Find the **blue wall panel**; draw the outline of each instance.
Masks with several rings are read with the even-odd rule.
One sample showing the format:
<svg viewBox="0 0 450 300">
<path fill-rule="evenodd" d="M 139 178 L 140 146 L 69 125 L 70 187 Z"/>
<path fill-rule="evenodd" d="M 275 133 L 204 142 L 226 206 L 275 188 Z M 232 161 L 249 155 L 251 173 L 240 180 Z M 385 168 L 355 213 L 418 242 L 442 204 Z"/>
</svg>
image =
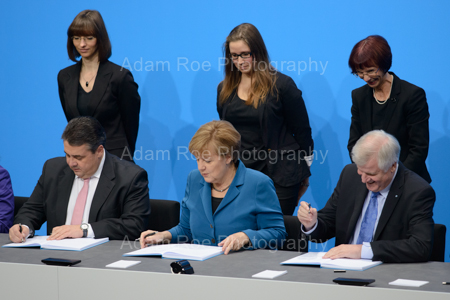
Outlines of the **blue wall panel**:
<svg viewBox="0 0 450 300">
<path fill-rule="evenodd" d="M 218 117 L 215 107 L 217 84 L 223 79 L 222 45 L 231 29 L 242 22 L 252 22 L 261 32 L 274 65 L 281 71 L 292 77 L 304 94 L 313 132 L 317 152 L 312 169 L 311 186 L 304 198 L 318 208 L 323 207 L 333 190 L 343 166 L 349 162 L 347 143 L 350 123 L 351 91 L 364 83 L 351 75 L 347 63 L 350 52 L 355 43 L 371 34 L 380 34 L 389 41 L 393 54 L 392 70 L 400 77 L 425 89 L 430 109 L 430 150 L 427 162 L 437 194 L 434 222 L 446 224 L 450 230 L 450 203 L 446 191 L 450 162 L 447 152 L 450 148 L 449 97 L 446 88 L 450 81 L 448 51 L 450 44 L 450 3 L 446 1 L 338 1 L 188 1 L 79 1 L 71 4 L 61 1 L 37 1 L 1 2 L 0 7 L 0 55 L 2 59 L 0 77 L 0 163 L 11 173 L 15 195 L 30 195 L 38 179 L 44 162 L 49 158 L 63 155 L 63 145 L 60 136 L 67 123 L 59 102 L 56 77 L 59 70 L 71 64 L 66 52 L 66 31 L 74 17 L 83 9 L 98 9 L 103 16 L 113 45 L 112 61 L 131 70 L 139 87 L 142 103 L 136 162 L 149 172 L 151 198 L 182 200 L 187 174 L 196 167 L 195 161 L 186 153 L 188 142 L 199 126 Z M 447 242 L 446 261 L 449 261 L 450 242 Z"/>
</svg>

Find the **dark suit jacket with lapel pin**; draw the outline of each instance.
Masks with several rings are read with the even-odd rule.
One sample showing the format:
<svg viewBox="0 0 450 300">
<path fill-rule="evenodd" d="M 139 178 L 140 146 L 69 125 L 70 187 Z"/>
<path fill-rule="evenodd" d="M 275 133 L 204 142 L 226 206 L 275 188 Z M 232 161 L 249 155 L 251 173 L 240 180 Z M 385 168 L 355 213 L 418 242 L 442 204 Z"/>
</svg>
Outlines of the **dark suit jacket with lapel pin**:
<svg viewBox="0 0 450 300">
<path fill-rule="evenodd" d="M 371 244 L 374 261 L 395 262 L 415 262 L 426 261 L 430 258 L 433 242 L 434 222 L 432 217 L 435 200 L 435 193 L 432 187 L 422 178 L 399 163 L 398 170 L 387 197 Z M 323 209 L 318 212 L 318 227 L 311 233 L 310 238 L 314 241 L 323 242 L 336 236 L 336 246 L 343 244 L 348 244 L 354 234 L 357 221 L 361 214 L 364 202 L 368 192 L 365 184 L 361 182 L 361 178 L 357 173 L 356 164 L 351 164 L 344 167 L 334 191 Z"/>
<path fill-rule="evenodd" d="M 111 239 L 120 240 L 126 237 L 131 240 L 139 237 L 141 232 L 147 229 L 150 212 L 150 205 L 147 172 L 138 166 L 130 162 L 121 160 L 105 151 L 105 160 L 103 168 L 92 202 L 88 222 L 92 227 L 96 238 L 108 237 Z M 44 165 L 42 173 L 36 186 L 28 201 L 20 209 L 14 221 L 15 224 L 21 223 L 27 225 L 33 231 L 39 229 L 43 223 L 47 221 L 47 234 L 51 234 L 52 228 L 65 224 L 69 199 L 75 175 L 73 171 L 68 166 L 64 157 L 49 159 Z"/>
<path fill-rule="evenodd" d="M 399 78 L 392 72 L 390 72 L 394 77 L 391 95 L 388 101 L 390 106 L 381 129 L 395 136 L 401 146 L 400 161 L 409 169 L 413 171 L 430 183 L 431 179 L 425 163 L 428 154 L 429 144 L 429 114 L 426 96 L 423 89 Z M 373 95 L 373 89 L 366 85 L 352 91 L 352 107 L 351 109 L 352 117 L 348 147 L 349 154 L 360 137 L 366 133 L 374 129 L 372 122 L 372 104 L 374 100 Z"/>
<path fill-rule="evenodd" d="M 133 77 L 130 71 L 111 62 L 107 61 L 100 64 L 91 95 L 91 101 L 88 108 L 89 112 L 89 116 L 96 118 L 104 128 L 107 136 L 107 140 L 105 146 L 106 150 L 115 155 L 121 158 L 125 147 L 129 147 L 130 151 L 130 155 L 133 155 L 139 128 L 140 98 L 138 91 L 138 86 L 134 81 Z M 79 77 L 81 69 L 81 61 L 73 65 L 68 67 L 60 71 L 58 75 L 58 82 L 60 101 L 66 117 L 67 121 L 80 116 L 77 105 L 77 101 L 79 82 Z"/>
</svg>

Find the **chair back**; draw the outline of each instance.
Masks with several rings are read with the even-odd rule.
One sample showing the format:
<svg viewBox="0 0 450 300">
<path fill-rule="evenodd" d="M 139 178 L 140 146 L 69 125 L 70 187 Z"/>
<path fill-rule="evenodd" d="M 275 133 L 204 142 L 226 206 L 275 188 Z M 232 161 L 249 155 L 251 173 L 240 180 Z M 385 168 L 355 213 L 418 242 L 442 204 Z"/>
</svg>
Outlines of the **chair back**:
<svg viewBox="0 0 450 300">
<path fill-rule="evenodd" d="M 14 196 L 14 206 L 15 204 L 14 211 L 14 216 L 16 216 L 18 212 L 25 202 L 28 201 L 29 197 L 26 197 Z"/>
<path fill-rule="evenodd" d="M 149 222 L 148 229 L 159 231 L 164 231 L 170 229 L 175 226 L 179 224 L 180 214 L 180 203 L 176 201 L 168 200 L 164 200 L 150 199 L 151 212 Z"/>
<path fill-rule="evenodd" d="M 445 258 L 445 252 L 446 230 L 446 226 L 442 224 L 435 224 L 434 227 L 434 240 L 431 257 L 430 256 L 430 261 L 437 261 L 444 262 Z"/>
<path fill-rule="evenodd" d="M 297 216 L 284 215 L 284 221 L 286 230 L 288 235 L 282 246 L 278 249 L 283 250 L 301 252 L 308 252 L 308 241 L 302 237 L 301 232 L 301 224 L 297 217 Z"/>
</svg>

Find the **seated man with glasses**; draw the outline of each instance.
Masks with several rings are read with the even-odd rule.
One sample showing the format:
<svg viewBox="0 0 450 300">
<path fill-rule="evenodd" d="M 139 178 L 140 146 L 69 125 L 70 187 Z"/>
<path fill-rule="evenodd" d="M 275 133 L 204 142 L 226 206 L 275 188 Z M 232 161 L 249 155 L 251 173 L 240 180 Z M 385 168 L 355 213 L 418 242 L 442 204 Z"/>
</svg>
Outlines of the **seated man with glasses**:
<svg viewBox="0 0 450 300">
<path fill-rule="evenodd" d="M 327 252 L 324 258 L 343 258 L 370 259 L 375 261 L 392 262 L 419 262 L 428 261 L 431 255 L 434 231 L 433 210 L 436 197 L 433 189 L 426 181 L 399 162 L 400 146 L 397 140 L 391 135 L 381 130 L 376 130 L 368 132 L 360 138 L 352 150 L 352 158 L 355 163 L 347 165 L 343 170 L 335 189 L 324 208 L 319 211 L 309 206 L 306 202 L 302 202 L 298 210 L 298 217 L 302 225 L 302 231 L 314 242 L 322 243 L 334 237 L 336 246 Z"/>
</svg>

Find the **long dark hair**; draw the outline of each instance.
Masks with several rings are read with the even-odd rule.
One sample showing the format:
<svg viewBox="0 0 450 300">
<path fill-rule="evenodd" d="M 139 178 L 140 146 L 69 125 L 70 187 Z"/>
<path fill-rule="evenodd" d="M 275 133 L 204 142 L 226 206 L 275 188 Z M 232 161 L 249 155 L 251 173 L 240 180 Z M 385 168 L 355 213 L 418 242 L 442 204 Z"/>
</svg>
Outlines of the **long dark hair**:
<svg viewBox="0 0 450 300">
<path fill-rule="evenodd" d="M 219 98 L 220 103 L 224 103 L 238 86 L 240 82 L 242 74 L 234 65 L 230 57 L 230 51 L 229 46 L 230 42 L 235 42 L 241 40 L 245 42 L 249 47 L 252 54 L 253 61 L 252 82 L 249 92 L 249 97 L 245 104 L 252 105 L 256 108 L 263 102 L 268 94 L 274 92 L 276 79 L 276 70 L 270 63 L 269 56 L 265 44 L 261 35 L 257 28 L 253 25 L 248 23 L 243 23 L 233 29 L 228 36 L 223 46 L 223 51 L 226 63 L 225 68 L 225 76 Z"/>
</svg>

